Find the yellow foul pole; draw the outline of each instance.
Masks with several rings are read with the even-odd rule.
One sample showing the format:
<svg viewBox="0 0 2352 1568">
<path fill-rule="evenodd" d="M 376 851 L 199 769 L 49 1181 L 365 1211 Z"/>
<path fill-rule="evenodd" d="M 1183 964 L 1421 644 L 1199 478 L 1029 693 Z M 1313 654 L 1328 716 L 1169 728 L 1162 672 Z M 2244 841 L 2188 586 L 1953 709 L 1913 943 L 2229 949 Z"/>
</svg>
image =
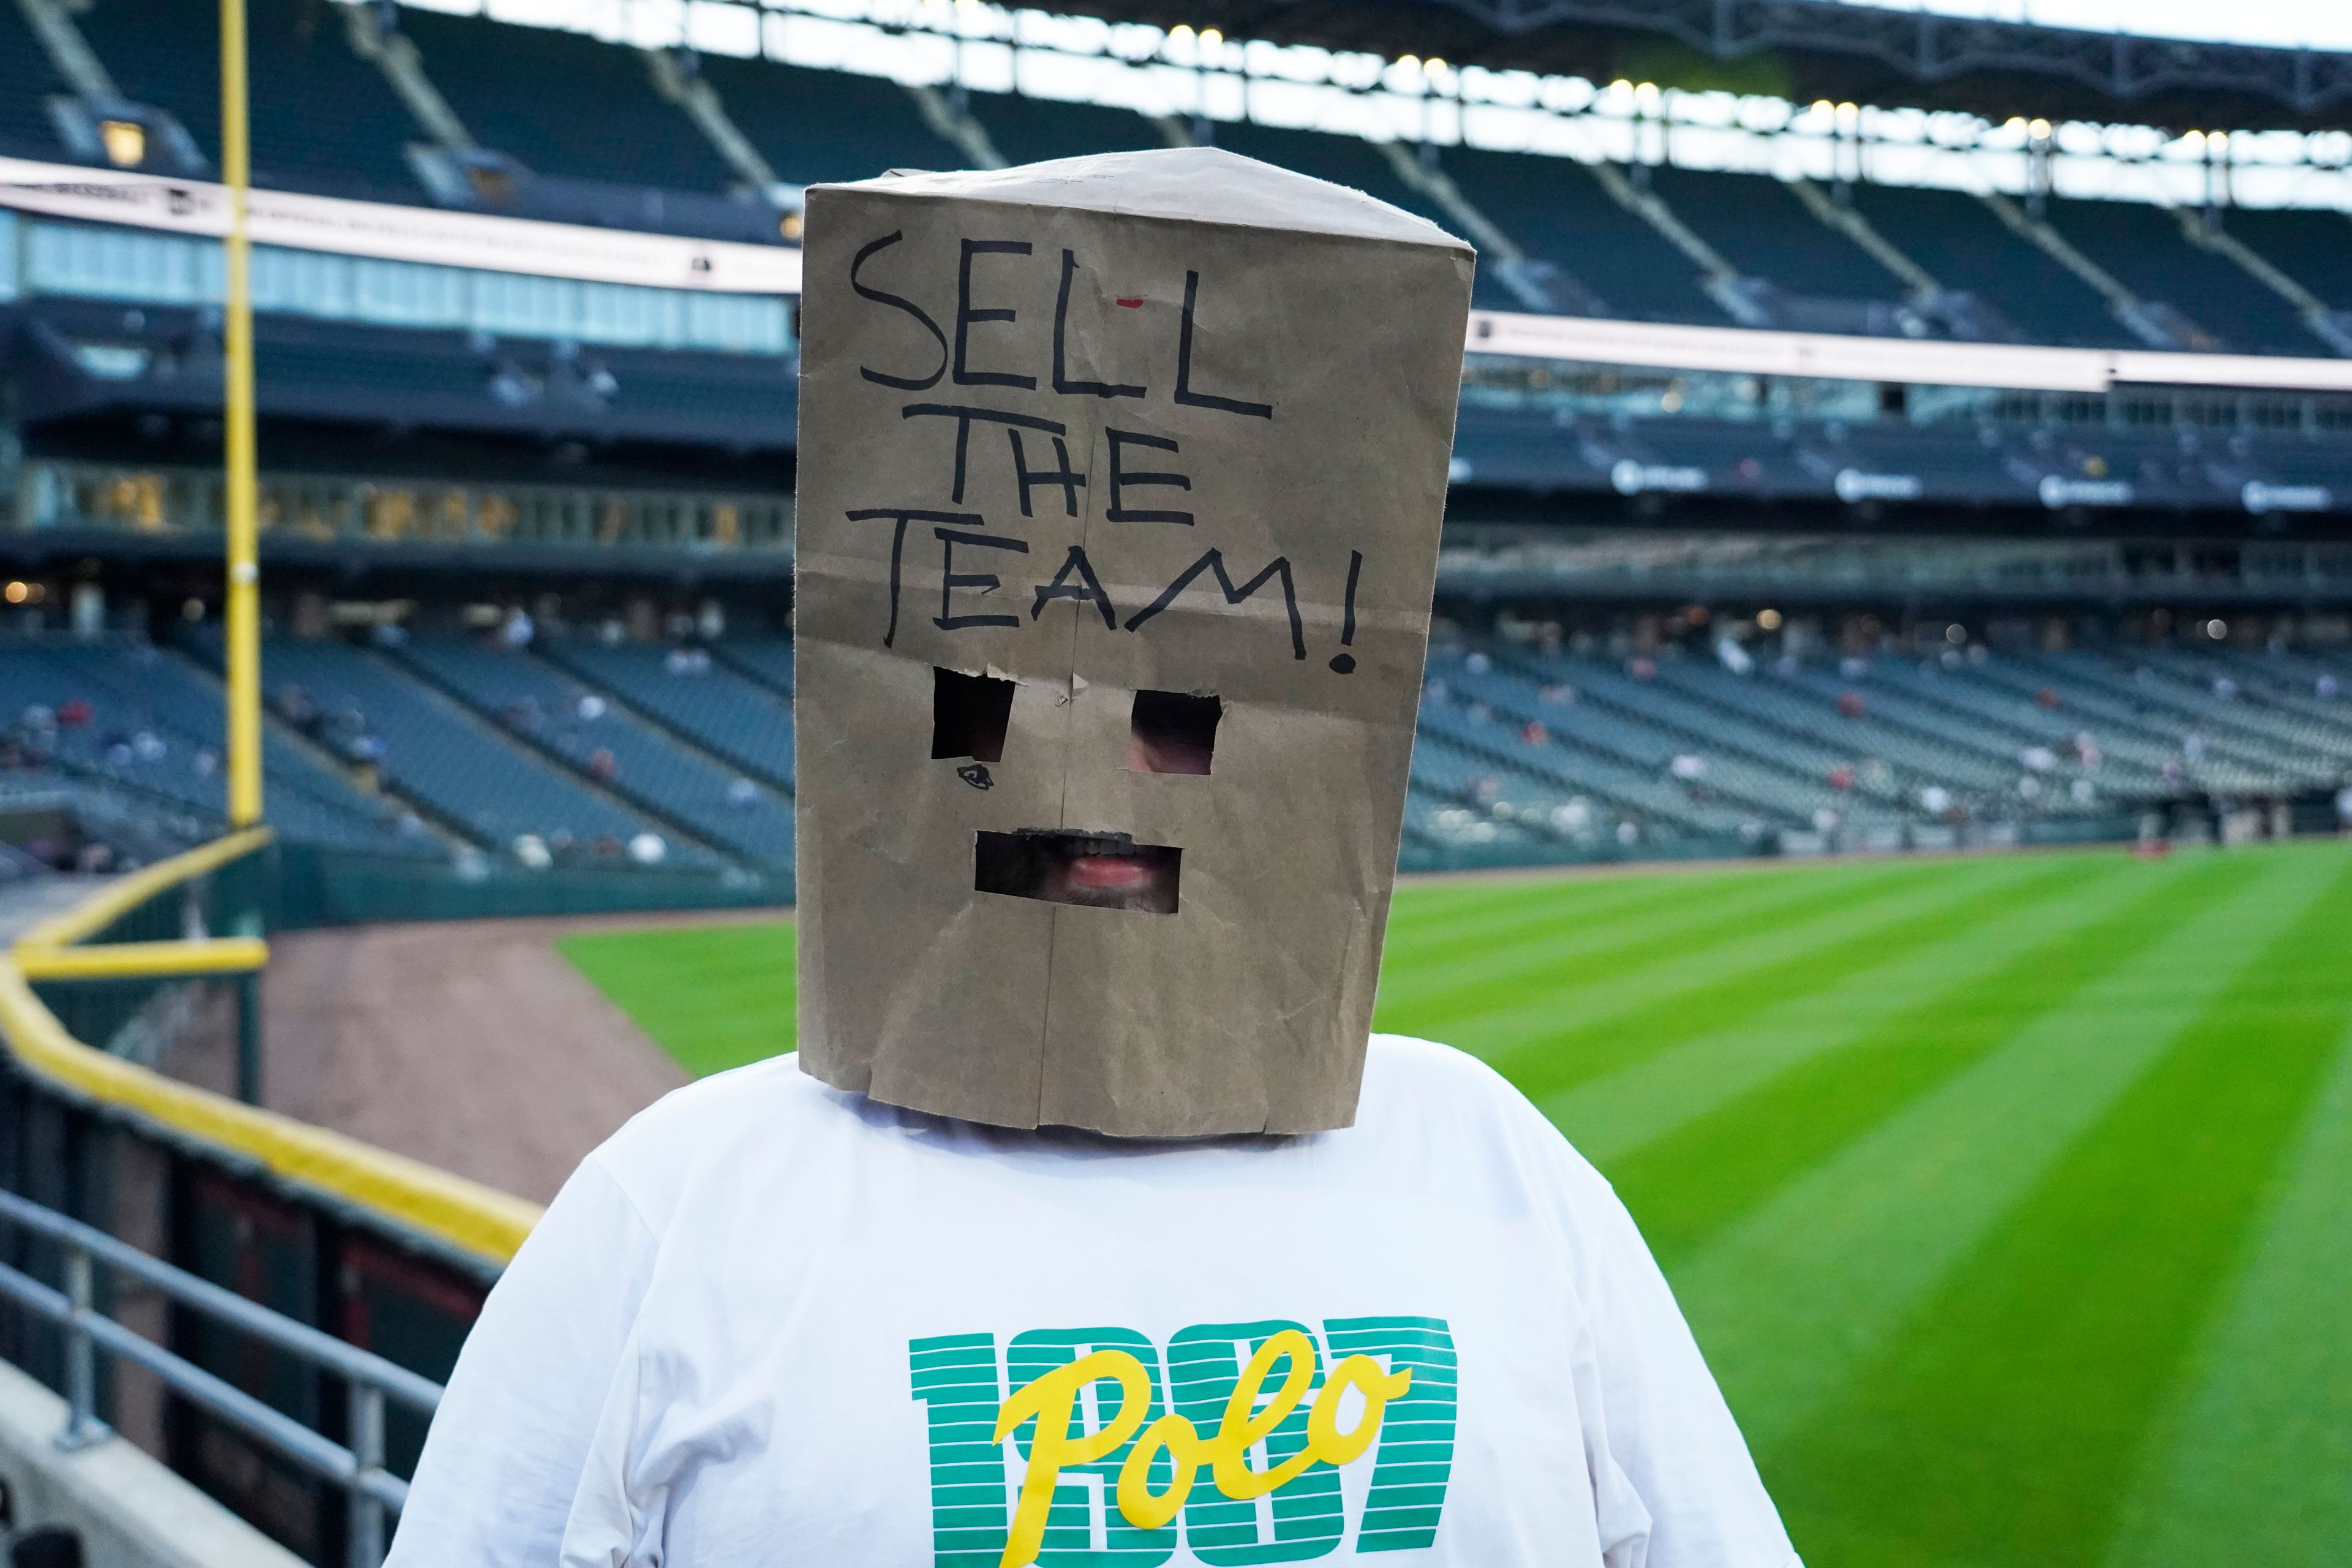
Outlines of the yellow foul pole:
<svg viewBox="0 0 2352 1568">
<path fill-rule="evenodd" d="M 229 205 L 229 225 L 226 238 L 225 379 L 226 588 L 226 596 L 228 816 L 236 828 L 256 825 L 262 817 L 258 600 L 257 532 L 257 489 L 254 395 L 254 361 L 247 212 L 249 175 L 246 17 L 244 0 L 221 0 L 222 166 Z"/>
</svg>

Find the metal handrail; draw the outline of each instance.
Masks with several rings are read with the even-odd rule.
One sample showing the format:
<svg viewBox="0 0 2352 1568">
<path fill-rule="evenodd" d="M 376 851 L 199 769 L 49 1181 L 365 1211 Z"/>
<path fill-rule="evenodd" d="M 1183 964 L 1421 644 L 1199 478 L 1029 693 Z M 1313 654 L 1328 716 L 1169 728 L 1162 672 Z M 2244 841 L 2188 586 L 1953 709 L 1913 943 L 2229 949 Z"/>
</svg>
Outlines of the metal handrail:
<svg viewBox="0 0 2352 1568">
<path fill-rule="evenodd" d="M 0 1264 L 0 1295 L 62 1326 L 68 1421 L 57 1441 L 67 1449 L 82 1447 L 110 1435 L 95 1413 L 97 1350 L 102 1348 L 150 1372 L 171 1389 L 217 1416 L 242 1427 L 279 1453 L 344 1489 L 350 1500 L 347 1562 L 351 1568 L 377 1568 L 384 1554 L 386 1513 L 404 1507 L 409 1485 L 384 1468 L 384 1403 L 387 1396 L 429 1415 L 436 1408 L 444 1389 L 430 1380 L 138 1250 L 115 1237 L 14 1194 L 0 1190 L 0 1219 L 54 1240 L 63 1249 L 66 1288 L 62 1292 L 6 1264 Z M 343 1378 L 348 1385 L 348 1446 L 336 1442 L 95 1310 L 93 1267 L 98 1262 L 141 1281 L 182 1303 Z"/>
</svg>

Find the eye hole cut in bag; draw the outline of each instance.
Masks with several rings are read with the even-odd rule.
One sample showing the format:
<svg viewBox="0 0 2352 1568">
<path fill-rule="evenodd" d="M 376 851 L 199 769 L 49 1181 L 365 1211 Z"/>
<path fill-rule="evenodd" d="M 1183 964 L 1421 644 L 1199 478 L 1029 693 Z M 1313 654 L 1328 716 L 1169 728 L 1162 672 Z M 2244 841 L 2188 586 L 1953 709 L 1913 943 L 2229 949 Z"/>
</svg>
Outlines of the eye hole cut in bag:
<svg viewBox="0 0 2352 1568">
<path fill-rule="evenodd" d="M 1154 690 L 1138 690 L 1132 707 L 1129 770 L 1136 772 L 1206 776 L 1211 773 L 1215 735 L 1222 714 L 1222 702 L 1217 697 Z"/>
<path fill-rule="evenodd" d="M 968 674 L 934 667 L 932 759 L 968 758 L 982 763 L 1002 761 L 1015 683 L 1007 679 Z"/>
</svg>

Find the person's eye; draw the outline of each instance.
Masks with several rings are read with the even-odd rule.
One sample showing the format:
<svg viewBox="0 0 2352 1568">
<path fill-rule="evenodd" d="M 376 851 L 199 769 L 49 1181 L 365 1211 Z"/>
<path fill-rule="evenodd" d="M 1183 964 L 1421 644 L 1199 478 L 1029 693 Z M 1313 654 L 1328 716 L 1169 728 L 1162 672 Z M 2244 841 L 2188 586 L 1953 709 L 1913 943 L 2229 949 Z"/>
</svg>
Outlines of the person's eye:
<svg viewBox="0 0 2352 1568">
<path fill-rule="evenodd" d="M 1131 716 L 1129 769 L 1136 772 L 1200 775 L 1211 774 L 1216 731 L 1222 716 L 1222 701 L 1215 696 L 1139 689 L 1135 695 Z"/>
</svg>

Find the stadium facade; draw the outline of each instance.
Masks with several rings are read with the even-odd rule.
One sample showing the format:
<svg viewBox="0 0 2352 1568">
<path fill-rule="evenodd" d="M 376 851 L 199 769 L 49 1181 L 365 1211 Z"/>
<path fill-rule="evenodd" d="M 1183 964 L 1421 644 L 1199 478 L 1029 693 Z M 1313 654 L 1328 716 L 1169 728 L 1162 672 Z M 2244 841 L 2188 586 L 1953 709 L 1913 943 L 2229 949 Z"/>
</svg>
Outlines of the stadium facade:
<svg viewBox="0 0 2352 1568">
<path fill-rule="evenodd" d="M 791 603 L 800 191 L 813 182 L 1205 141 L 1370 191 L 1474 239 L 1482 253 L 1403 852 L 1420 868 L 2332 831 L 2352 758 L 2352 146 L 2326 128 L 2352 79 L 2343 58 L 1872 14 L 1821 4 L 1108 4 L 1088 17 L 896 3 L 681 6 L 668 33 L 621 40 L 379 4 L 256 0 L 251 19 L 268 819 L 274 835 L 222 837 L 222 194 L 209 6 L 20 0 L 0 12 L 0 1172 L 6 1186 L 429 1376 L 444 1376 L 484 1291 L 534 1217 L 526 1205 L 155 1075 L 162 1060 L 255 1100 L 262 931 L 348 920 L 786 901 L 793 860 Z M 87 1343 L 23 1313 L 0 1321 L 0 1355 L 73 1396 L 310 1562 L 371 1562 L 423 1423 L 298 1355 L 101 1288 L 99 1307 L 151 1315 L 149 1336 L 337 1449 L 269 1445 L 260 1415 L 91 1372 Z M 0 1287 L 72 1321 L 75 1270 L 11 1214 Z M 94 899 L 52 873 L 153 863 Z"/>
<path fill-rule="evenodd" d="M 649 46 L 389 5 L 269 0 L 253 14 L 256 261 L 271 817 L 294 852 L 321 856 L 329 913 L 408 887 L 418 909 L 528 907 L 535 896 L 682 902 L 788 898 L 792 867 L 789 624 L 799 189 L 816 181 L 1203 140 L 1370 191 L 1474 237 L 1484 254 L 1464 385 L 1440 613 L 1405 857 L 1416 867 L 1913 847 L 2330 826 L 2352 740 L 2332 660 L 2352 608 L 2352 279 L 2344 175 L 2322 120 L 2339 64 L 2207 46 L 2138 45 L 2089 72 L 2074 35 L 1947 23 L 1890 54 L 1882 19 L 1772 0 L 1710 32 L 1592 7 L 1211 7 L 1188 24 L 1145 5 L 1080 19 L 959 8 L 698 6 L 684 33 Z M 0 264 L 11 795 L 107 818 L 126 849 L 203 837 L 219 821 L 220 257 L 209 11 L 184 3 L 128 14 L 30 0 L 0 15 Z M 1769 59 L 1784 97 L 1705 89 L 1749 59 Z M 2190 106 L 2239 117 L 2236 135 L 2140 124 Z M 1692 89 L 1601 78 L 1629 60 L 1678 70 Z M 1803 104 L 1801 93 L 1853 89 L 1892 101 Z"/>
</svg>

